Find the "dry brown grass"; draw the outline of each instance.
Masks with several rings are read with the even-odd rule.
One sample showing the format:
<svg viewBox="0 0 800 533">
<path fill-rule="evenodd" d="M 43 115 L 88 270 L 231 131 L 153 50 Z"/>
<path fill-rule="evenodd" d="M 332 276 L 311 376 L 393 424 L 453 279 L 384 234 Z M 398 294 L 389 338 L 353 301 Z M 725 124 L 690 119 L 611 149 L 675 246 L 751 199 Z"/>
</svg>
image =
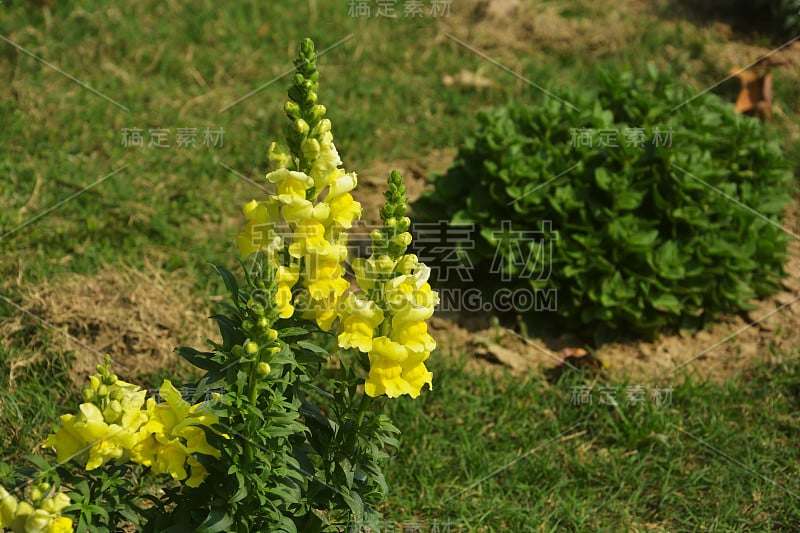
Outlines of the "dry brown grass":
<svg viewBox="0 0 800 533">
<path fill-rule="evenodd" d="M 26 355 L 12 359 L 9 364 L 10 380 L 13 386 L 15 374 L 26 366 L 61 353 L 74 352 L 69 375 L 75 383 L 82 385 L 106 353 L 110 355 L 119 374 L 135 381 L 136 376 L 153 372 L 161 368 L 180 368 L 183 362 L 172 350 L 182 344 L 201 346 L 204 337 L 215 337 L 216 332 L 205 305 L 192 295 L 191 283 L 177 274 L 169 273 L 147 263 L 141 270 L 125 266 L 107 266 L 94 276 L 67 274 L 37 286 L 20 286 L 19 291 L 23 296 L 21 311 L 0 323 L 0 341 L 6 346 L 23 344 L 27 350 Z"/>
</svg>

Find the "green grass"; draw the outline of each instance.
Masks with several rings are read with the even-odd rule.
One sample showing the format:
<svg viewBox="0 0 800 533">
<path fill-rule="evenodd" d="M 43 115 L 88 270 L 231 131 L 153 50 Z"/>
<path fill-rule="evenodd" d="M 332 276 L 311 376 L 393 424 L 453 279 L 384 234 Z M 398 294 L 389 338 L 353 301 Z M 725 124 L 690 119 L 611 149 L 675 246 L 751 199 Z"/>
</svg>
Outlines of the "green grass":
<svg viewBox="0 0 800 533">
<path fill-rule="evenodd" d="M 466 371 L 458 361 L 440 359 L 434 365 L 436 388 L 418 401 L 389 402 L 390 416 L 404 431 L 399 455 L 389 468 L 390 502 L 386 507 L 387 520 L 450 524 L 454 531 L 623 531 L 656 523 L 666 531 L 696 531 L 700 525 L 711 531 L 792 531 L 800 527 L 799 473 L 800 455 L 793 444 L 798 428 L 800 364 L 796 361 L 755 369 L 749 377 L 722 385 L 694 380 L 661 384 L 661 389 L 673 387 L 671 402 L 625 405 L 625 387 L 641 385 L 649 392 L 655 387 L 634 382 L 621 383 L 598 381 L 592 393 L 593 405 L 572 405 L 574 387 L 585 384 L 579 375 L 566 376 L 553 385 L 535 377 L 523 382 L 511 375 L 479 375 Z M 618 406 L 599 405 L 599 386 L 616 387 Z"/>
<path fill-rule="evenodd" d="M 206 298 L 223 292 L 208 263 L 235 264 L 233 239 L 241 223 L 239 206 L 262 192 L 224 167 L 256 180 L 265 173 L 267 143 L 280 136 L 288 72 L 300 38 L 310 35 L 321 50 L 353 35 L 320 58 L 321 100 L 329 109 L 337 145 L 348 170 L 358 171 L 373 162 L 413 157 L 458 144 L 480 109 L 512 100 L 541 101 L 543 93 L 449 39 L 445 32 L 471 43 L 477 26 L 469 26 L 472 6 L 453 2 L 453 22 L 426 17 L 414 21 L 348 17 L 347 2 L 149 2 L 55 2 L 46 28 L 44 11 L 21 1 L 0 3 L 0 34 L 117 102 L 119 107 L 4 41 L 0 41 L 0 235 L 14 231 L 0 241 L 0 295 L 22 303 L 25 291 L 68 271 L 92 276 L 104 263 L 140 266 L 146 261 L 194 280 L 196 292 Z M 389 468 L 390 498 L 384 510 L 388 520 L 421 522 L 458 531 L 619 531 L 658 523 L 664 530 L 793 531 L 800 528 L 798 498 L 748 470 L 754 471 L 797 494 L 798 368 L 795 362 L 757 369 L 753 375 L 723 386 L 692 382 L 676 387 L 670 408 L 570 406 L 572 379 L 552 386 L 541 380 L 477 374 L 464 370 L 461 358 L 434 354 L 435 389 L 418 400 L 389 402 L 389 412 L 403 432 L 403 446 Z M 477 47 L 526 78 L 558 95 L 561 87 L 592 84 L 595 67 L 643 69 L 651 62 L 670 69 L 700 91 L 726 76 L 729 66 L 712 54 L 712 46 L 726 36 L 675 17 L 669 9 L 644 11 L 625 48 L 594 51 L 588 37 L 569 48 L 531 39 L 512 49 L 488 45 Z M 75 405 L 79 392 L 67 376 L 71 355 L 58 353 L 18 370 L 11 390 L 9 362 L 29 357 L 25 335 L 0 341 L 0 460 L 15 463 L 34 450 L 67 405 Z M 786 114 L 772 128 L 795 155 L 800 99 L 798 85 L 777 71 L 774 96 Z M 612 7 L 577 0 L 558 7 L 568 20 L 611 23 Z M 170 128 L 169 148 L 121 146 L 123 128 L 142 128 L 147 145 L 150 128 Z M 479 71 L 499 84 L 497 89 L 444 88 L 439 77 L 464 70 Z M 176 129 L 198 128 L 198 148 L 176 148 Z M 202 132 L 205 128 L 225 130 L 222 147 L 202 146 Z M 0 298 L 0 321 L 18 311 Z M 676 49 L 676 60 L 662 60 L 667 45 Z M 48 338 L 58 334 L 32 322 Z"/>
</svg>

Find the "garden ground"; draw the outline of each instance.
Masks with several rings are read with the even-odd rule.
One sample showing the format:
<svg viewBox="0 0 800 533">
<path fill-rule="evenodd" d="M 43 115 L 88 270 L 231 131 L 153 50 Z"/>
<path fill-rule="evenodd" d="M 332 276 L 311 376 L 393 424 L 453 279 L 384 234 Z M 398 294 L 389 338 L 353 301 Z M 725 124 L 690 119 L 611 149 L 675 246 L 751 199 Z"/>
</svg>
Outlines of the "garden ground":
<svg viewBox="0 0 800 533">
<path fill-rule="evenodd" d="M 45 10 L 26 4 L 0 5 L 0 55 L 1 171 L 0 249 L 0 358 L 4 371 L 0 377 L 0 460 L 16 464 L 40 442 L 66 405 L 74 404 L 81 380 L 107 351 L 119 364 L 122 377 L 146 385 L 187 371 L 170 351 L 178 344 L 200 345 L 202 336 L 216 337 L 207 318 L 223 291 L 207 263 L 234 264 L 232 240 L 242 222 L 237 206 L 263 192 L 246 180 L 264 175 L 266 145 L 280 134 L 286 78 L 221 111 L 286 70 L 300 37 L 311 35 L 322 49 L 353 35 L 321 58 L 321 98 L 331 112 L 336 139 L 347 169 L 360 173 L 360 198 L 370 220 L 390 168 L 402 170 L 413 196 L 423 191 L 429 171 L 445 171 L 464 132 L 474 126 L 474 111 L 512 99 L 534 101 L 544 96 L 529 80 L 558 94 L 558 87 L 591 84 L 594 65 L 643 71 L 648 62 L 673 72 L 700 92 L 784 43 L 733 22 L 698 20 L 689 9 L 666 2 L 454 2 L 449 15 L 410 21 L 348 16 L 347 2 L 308 2 L 293 8 L 199 2 L 190 9 L 177 2 L 144 2 L 133 6 L 57 4 Z M 386 404 L 405 437 L 399 455 L 389 467 L 390 497 L 383 510 L 391 525 L 417 523 L 419 530 L 484 531 L 683 531 L 687 530 L 792 531 L 800 528 L 798 333 L 800 329 L 800 246 L 792 241 L 784 290 L 750 315 L 730 317 L 701 333 L 603 345 L 595 353 L 609 367 L 601 372 L 569 372 L 550 380 L 543 370 L 557 365 L 565 350 L 584 346 L 578 338 L 558 331 L 527 339 L 512 327 L 492 327 L 489 315 L 441 316 L 432 323 L 440 346 L 431 361 L 436 387 L 416 401 L 404 399 Z M 775 70 L 774 132 L 795 162 L 800 158 L 800 41 L 777 52 L 788 64 Z M 131 148 L 120 145 L 122 128 L 171 128 L 171 148 Z M 177 149 L 176 127 L 226 129 L 225 146 Z M 112 97 L 125 111 L 44 65 L 17 45 Z M 121 172 L 38 219 L 32 219 L 120 167 Z M 735 78 L 713 88 L 732 101 L 738 89 Z M 800 219 L 792 206 L 783 226 L 800 235 Z M 627 393 L 641 386 L 649 395 L 644 403 L 628 402 Z"/>
</svg>

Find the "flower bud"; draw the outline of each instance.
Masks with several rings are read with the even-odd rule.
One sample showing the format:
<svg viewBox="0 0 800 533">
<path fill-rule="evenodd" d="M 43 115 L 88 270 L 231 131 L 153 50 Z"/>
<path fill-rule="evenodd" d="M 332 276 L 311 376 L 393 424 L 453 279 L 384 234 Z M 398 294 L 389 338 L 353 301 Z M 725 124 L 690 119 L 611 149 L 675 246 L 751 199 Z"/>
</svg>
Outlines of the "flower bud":
<svg viewBox="0 0 800 533">
<path fill-rule="evenodd" d="M 370 237 L 372 241 L 379 241 L 383 239 L 383 232 L 379 229 L 373 229 L 370 233 Z"/>
<path fill-rule="evenodd" d="M 411 244 L 412 240 L 411 233 L 405 232 L 395 236 L 394 241 L 395 244 L 400 247 L 406 247 Z"/>
<path fill-rule="evenodd" d="M 100 381 L 99 377 L 95 375 L 92 375 L 89 377 L 90 381 L 90 385 L 92 389 L 96 391 L 100 385 Z"/>
<path fill-rule="evenodd" d="M 269 364 L 265 362 L 260 362 L 257 367 L 257 374 L 260 376 L 264 376 L 268 375 L 271 371 L 271 368 Z"/>
<path fill-rule="evenodd" d="M 413 254 L 405 254 L 398 262 L 396 268 L 397 272 L 401 274 L 409 274 L 419 265 L 419 261 L 417 256 Z"/>
<path fill-rule="evenodd" d="M 278 331 L 274 329 L 269 329 L 267 333 L 267 340 L 269 341 L 273 341 L 277 339 L 278 337 Z"/>
<path fill-rule="evenodd" d="M 310 139 L 306 139 L 302 142 L 301 149 L 306 160 L 310 161 L 315 159 L 319 156 L 321 148 L 319 141 L 313 138 L 308 138 Z"/>
<path fill-rule="evenodd" d="M 259 319 L 257 323 L 257 327 L 262 330 L 267 328 L 269 325 L 269 321 L 264 317 L 263 317 Z"/>
<path fill-rule="evenodd" d="M 315 120 L 321 119 L 326 113 L 326 109 L 324 105 L 316 104 L 310 109 L 312 119 Z"/>
<path fill-rule="evenodd" d="M 326 118 L 320 120 L 313 130 L 313 134 L 316 136 L 321 136 L 331 131 L 331 121 Z"/>
<path fill-rule="evenodd" d="M 307 122 L 301 118 L 297 118 L 293 123 L 293 128 L 296 133 L 301 135 L 305 135 L 310 130 L 309 126 Z"/>
<path fill-rule="evenodd" d="M 395 263 L 388 255 L 382 255 L 377 258 L 375 265 L 379 273 L 385 274 L 389 274 L 394 269 Z"/>
<path fill-rule="evenodd" d="M 404 216 L 398 219 L 397 226 L 398 231 L 404 232 L 408 230 L 411 224 L 411 221 L 409 217 Z"/>
<path fill-rule="evenodd" d="M 247 354 L 253 354 L 257 352 L 259 348 L 258 344 L 254 342 L 250 341 L 251 342 L 247 342 L 244 346 L 244 349 Z"/>
<path fill-rule="evenodd" d="M 110 399 L 118 401 L 122 401 L 123 400 L 125 395 L 124 391 L 121 387 L 117 386 L 112 388 L 109 395 Z"/>
<path fill-rule="evenodd" d="M 97 389 L 97 397 L 102 398 L 104 398 L 108 396 L 109 391 L 108 387 L 104 384 L 100 384 L 98 388 Z"/>
<path fill-rule="evenodd" d="M 60 513 L 64 508 L 72 504 L 70 497 L 64 493 L 60 492 L 48 501 L 53 501 L 53 513 Z"/>
<path fill-rule="evenodd" d="M 48 531 L 49 527 L 53 520 L 49 512 L 39 509 L 34 511 L 29 515 L 24 524 L 24 531 L 31 532 L 41 532 Z"/>
<path fill-rule="evenodd" d="M 85 386 L 82 390 L 82 394 L 85 402 L 91 403 L 96 397 L 96 391 L 90 386 Z"/>
<path fill-rule="evenodd" d="M 6 489 L 0 486 L 0 521 L 11 522 L 17 511 L 18 504 L 17 499 L 6 491 Z"/>
<path fill-rule="evenodd" d="M 273 346 L 268 349 L 269 354 L 273 356 L 280 352 L 281 350 L 281 348 L 277 346 Z"/>
<path fill-rule="evenodd" d="M 113 423 L 117 421 L 122 414 L 123 411 L 121 403 L 117 400 L 112 400 L 107 405 L 103 412 L 104 419 L 109 423 Z"/>
<path fill-rule="evenodd" d="M 394 217 L 390 217 L 392 218 L 388 218 L 385 222 L 385 225 L 389 227 L 394 227 L 397 225 L 397 221 Z"/>
<path fill-rule="evenodd" d="M 287 101 L 284 106 L 284 110 L 287 115 L 290 119 L 296 119 L 300 117 L 300 109 L 299 105 L 291 101 Z"/>
</svg>

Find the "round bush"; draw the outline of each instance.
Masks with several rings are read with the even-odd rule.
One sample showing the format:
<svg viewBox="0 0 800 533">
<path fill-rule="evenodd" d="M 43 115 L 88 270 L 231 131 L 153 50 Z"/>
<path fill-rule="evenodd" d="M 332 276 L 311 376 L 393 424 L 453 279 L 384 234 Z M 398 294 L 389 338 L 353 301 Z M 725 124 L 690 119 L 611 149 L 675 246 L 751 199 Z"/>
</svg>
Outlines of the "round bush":
<svg viewBox="0 0 800 533">
<path fill-rule="evenodd" d="M 447 218 L 451 224 L 474 224 L 477 242 L 461 249 L 472 265 L 485 270 L 500 263 L 504 272 L 536 290 L 557 289 L 556 315 L 567 327 L 605 338 L 624 332 L 651 336 L 667 328 L 696 328 L 721 313 L 752 309 L 751 299 L 777 292 L 785 261 L 787 236 L 779 227 L 793 173 L 778 144 L 766 138 L 764 127 L 757 120 L 734 114 L 732 105 L 709 93 L 685 103 L 694 94 L 651 70 L 646 80 L 637 82 L 631 74 L 603 74 L 593 93 L 567 94 L 562 102 L 551 97 L 536 105 L 511 105 L 479 114 L 477 131 L 465 140 L 447 174 L 434 177 L 435 188 L 418 201 L 414 208 L 431 219 Z M 541 231 L 543 239 L 516 238 L 522 231 Z"/>
</svg>

